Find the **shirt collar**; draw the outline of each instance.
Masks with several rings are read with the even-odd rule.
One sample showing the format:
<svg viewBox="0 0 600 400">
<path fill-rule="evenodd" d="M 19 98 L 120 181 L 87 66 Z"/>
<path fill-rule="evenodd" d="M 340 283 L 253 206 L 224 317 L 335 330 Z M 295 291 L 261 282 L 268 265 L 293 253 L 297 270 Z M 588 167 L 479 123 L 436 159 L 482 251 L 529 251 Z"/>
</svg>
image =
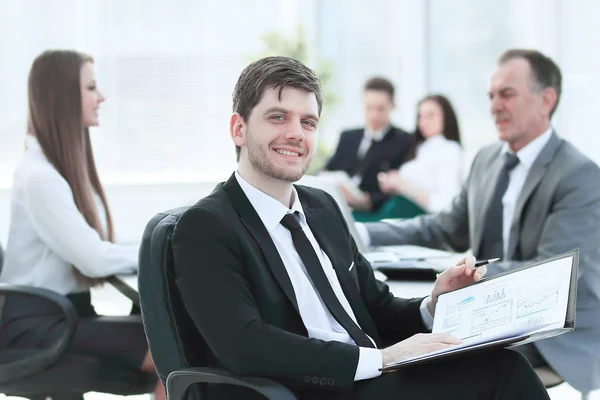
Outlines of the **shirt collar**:
<svg viewBox="0 0 600 400">
<path fill-rule="evenodd" d="M 292 196 L 294 200 L 290 209 L 277 200 L 256 188 L 242 178 L 240 174 L 236 170 L 235 177 L 242 190 L 256 211 L 259 217 L 269 232 L 272 233 L 280 223 L 283 217 L 289 213 L 299 212 L 300 218 L 302 222 L 306 222 L 305 216 L 295 187 L 293 187 Z"/>
<path fill-rule="evenodd" d="M 432 137 L 430 137 L 424 140 L 421 144 L 424 145 L 433 145 L 437 143 L 441 143 L 447 141 L 448 141 L 444 136 L 443 134 L 439 134 Z"/>
<path fill-rule="evenodd" d="M 373 131 L 366 127 L 365 126 L 364 132 L 365 130 L 365 137 L 367 137 L 378 142 L 382 140 L 385 135 L 389 130 L 391 126 L 392 125 L 388 124 L 380 128 L 380 129 Z"/>
<path fill-rule="evenodd" d="M 25 139 L 26 149 L 29 150 L 40 150 L 41 152 L 41 147 L 39 143 L 39 142 L 35 136 L 28 134 L 27 133 Z"/>
<path fill-rule="evenodd" d="M 516 153 L 520 163 L 528 170 L 529 170 L 535 161 L 542 150 L 550 139 L 553 131 L 551 125 L 547 130 Z M 503 146 L 502 153 L 513 153 L 510 149 L 508 143 L 505 142 Z"/>
</svg>

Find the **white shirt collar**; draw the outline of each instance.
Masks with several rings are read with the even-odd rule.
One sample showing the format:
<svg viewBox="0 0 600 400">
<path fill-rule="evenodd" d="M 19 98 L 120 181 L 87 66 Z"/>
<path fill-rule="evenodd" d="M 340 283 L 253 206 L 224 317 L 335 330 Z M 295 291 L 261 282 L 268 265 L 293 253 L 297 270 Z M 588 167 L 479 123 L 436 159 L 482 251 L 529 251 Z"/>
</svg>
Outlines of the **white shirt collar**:
<svg viewBox="0 0 600 400">
<path fill-rule="evenodd" d="M 305 222 L 305 217 L 295 186 L 292 193 L 293 201 L 291 208 L 285 207 L 282 203 L 256 188 L 242 178 L 240 174 L 236 170 L 235 177 L 242 190 L 256 211 L 261 220 L 269 232 L 273 232 L 280 223 L 283 217 L 289 213 L 299 212 L 301 220 Z"/>
<path fill-rule="evenodd" d="M 427 138 L 420 144 L 425 145 L 434 145 L 437 143 L 442 143 L 448 141 L 443 134 L 439 134 L 432 137 Z"/>
<path fill-rule="evenodd" d="M 380 129 L 373 131 L 367 127 L 365 127 L 364 132 L 365 132 L 365 136 L 378 142 L 382 140 L 384 136 L 389 130 L 391 126 L 392 125 L 388 124 L 380 128 Z"/>
<path fill-rule="evenodd" d="M 25 142 L 27 150 L 37 150 L 41 151 L 41 147 L 39 143 L 39 142 L 35 136 L 26 133 Z"/>
<path fill-rule="evenodd" d="M 529 170 L 535 161 L 542 150 L 550 139 L 553 131 L 551 125 L 547 130 L 516 153 L 520 163 L 528 170 Z M 503 154 L 509 152 L 514 154 L 510 149 L 508 143 L 505 142 L 503 146 L 502 152 Z"/>
</svg>

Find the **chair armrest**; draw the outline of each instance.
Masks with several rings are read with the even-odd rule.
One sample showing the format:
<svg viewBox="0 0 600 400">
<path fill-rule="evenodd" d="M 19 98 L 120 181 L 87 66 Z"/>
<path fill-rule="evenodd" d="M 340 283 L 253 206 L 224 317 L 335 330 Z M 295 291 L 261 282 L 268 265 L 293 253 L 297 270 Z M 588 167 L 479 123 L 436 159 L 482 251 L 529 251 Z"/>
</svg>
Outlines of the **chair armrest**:
<svg viewBox="0 0 600 400">
<path fill-rule="evenodd" d="M 189 386 L 195 383 L 208 383 L 227 384 L 245 387 L 255 390 L 270 400 L 297 400 L 294 394 L 287 388 L 276 381 L 264 378 L 254 377 L 246 377 L 238 376 L 222 369 L 197 367 L 174 371 L 167 378 L 166 385 L 168 400 L 184 400 L 185 393 Z"/>
<path fill-rule="evenodd" d="M 19 380 L 23 378 L 43 370 L 56 362 L 62 355 L 71 341 L 76 330 L 78 316 L 75 309 L 71 302 L 64 296 L 50 290 L 36 287 L 0 284 L 0 296 L 6 296 L 15 295 L 36 297 L 45 299 L 58 305 L 65 317 L 65 330 L 55 343 L 46 349 L 42 349 L 25 358 L 10 362 L 6 364 L 0 365 L 0 384 Z"/>
</svg>

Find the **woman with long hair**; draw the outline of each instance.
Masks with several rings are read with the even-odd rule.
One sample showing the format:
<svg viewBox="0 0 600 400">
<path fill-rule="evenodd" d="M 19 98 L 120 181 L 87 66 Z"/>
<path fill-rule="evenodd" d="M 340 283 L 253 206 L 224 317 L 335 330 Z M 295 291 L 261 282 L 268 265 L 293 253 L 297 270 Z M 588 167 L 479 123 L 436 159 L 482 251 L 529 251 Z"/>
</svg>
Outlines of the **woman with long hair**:
<svg viewBox="0 0 600 400">
<path fill-rule="evenodd" d="M 124 382 L 123 387 L 132 388 L 141 382 L 157 381 L 140 316 L 99 318 L 91 304 L 90 287 L 100 284 L 109 276 L 135 270 L 137 266 L 138 246 L 116 244 L 110 209 L 96 169 L 88 128 L 99 125 L 98 110 L 104 99 L 96 84 L 93 59 L 85 54 L 66 50 L 45 51 L 33 61 L 28 80 L 28 128 L 25 153 L 15 172 L 11 203 L 11 222 L 3 269 L 0 278 L 2 282 L 46 288 L 64 295 L 74 304 L 79 317 L 77 330 L 67 352 L 94 357 L 104 366 L 100 371 L 105 381 L 125 376 L 131 377 L 132 382 Z M 9 296 L 4 306 L 0 327 L 0 344 L 15 348 L 31 348 L 46 347 L 63 328 L 48 304 L 32 299 L 19 298 L 12 302 Z M 165 399 L 165 392 L 158 380 L 155 393 L 157 399 Z M 102 391 L 102 382 L 90 382 L 91 389 Z"/>
<path fill-rule="evenodd" d="M 381 190 L 385 193 L 404 196 L 418 205 L 426 211 L 436 212 L 447 208 L 460 190 L 462 176 L 463 154 L 460 142 L 460 133 L 457 118 L 453 108 L 448 99 L 441 95 L 429 95 L 419 102 L 418 108 L 417 125 L 412 137 L 412 146 L 405 161 L 399 170 L 380 173 L 378 177 Z"/>
</svg>

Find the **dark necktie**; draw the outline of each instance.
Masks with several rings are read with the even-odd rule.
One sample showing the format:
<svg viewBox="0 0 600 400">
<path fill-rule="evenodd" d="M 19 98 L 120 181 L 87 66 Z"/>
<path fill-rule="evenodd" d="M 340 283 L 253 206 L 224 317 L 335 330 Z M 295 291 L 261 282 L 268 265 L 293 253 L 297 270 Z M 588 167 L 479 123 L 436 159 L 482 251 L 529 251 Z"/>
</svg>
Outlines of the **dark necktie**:
<svg viewBox="0 0 600 400">
<path fill-rule="evenodd" d="M 503 206 L 502 199 L 507 189 L 509 181 L 509 173 L 519 162 L 518 157 L 514 154 L 508 152 L 504 154 L 504 164 L 497 179 L 495 189 L 485 216 L 481 247 L 477 256 L 478 259 L 500 258 L 504 258 L 503 231 Z"/>
<path fill-rule="evenodd" d="M 372 138 L 369 145 L 361 154 L 360 149 L 360 145 L 354 162 L 350 168 L 351 172 L 348 174 L 352 176 L 361 174 L 368 154 L 372 149 L 376 141 Z"/>
<path fill-rule="evenodd" d="M 326 306 L 333 316 L 348 333 L 358 346 L 365 347 L 374 348 L 374 345 L 368 337 L 352 319 L 344 309 L 332 288 L 325 274 L 321 264 L 315 251 L 309 240 L 303 231 L 298 219 L 297 212 L 293 214 L 288 214 L 283 217 L 281 224 L 290 231 L 294 245 L 315 287 Z"/>
</svg>

